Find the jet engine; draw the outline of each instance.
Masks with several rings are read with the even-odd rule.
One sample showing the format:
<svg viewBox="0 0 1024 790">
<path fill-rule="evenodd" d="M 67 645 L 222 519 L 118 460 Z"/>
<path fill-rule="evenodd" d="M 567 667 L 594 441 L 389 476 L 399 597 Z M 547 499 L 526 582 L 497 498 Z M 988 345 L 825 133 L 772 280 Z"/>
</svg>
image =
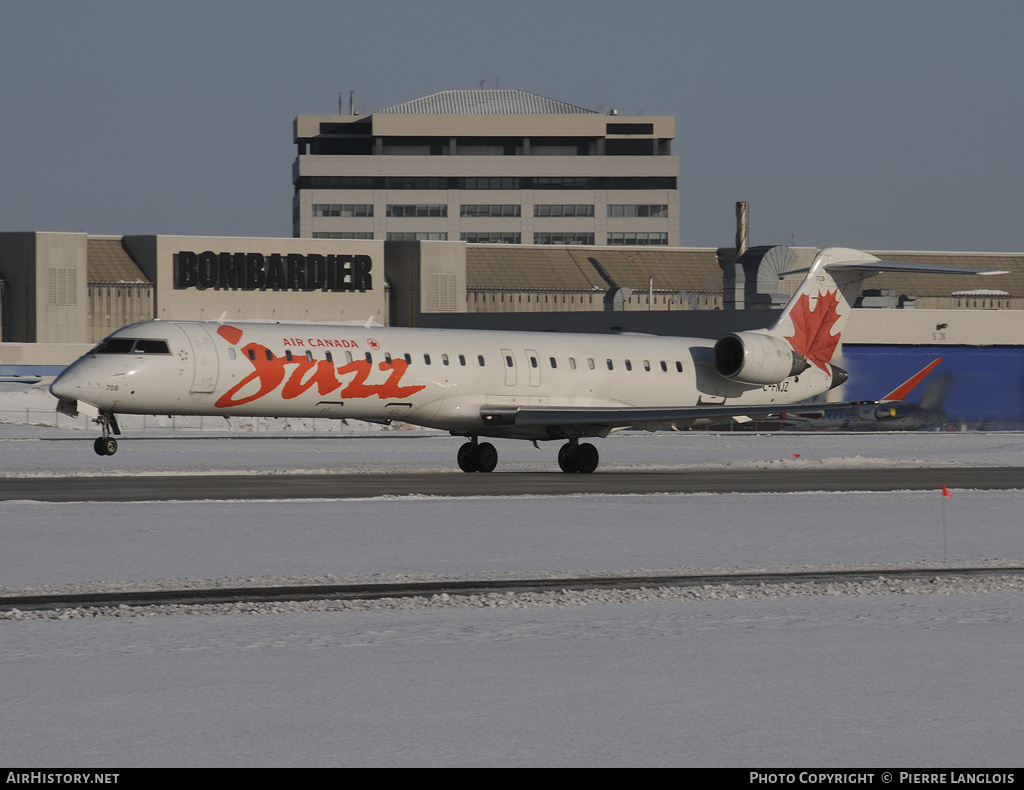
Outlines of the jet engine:
<svg viewBox="0 0 1024 790">
<path fill-rule="evenodd" d="M 776 384 L 807 369 L 811 365 L 802 355 L 798 354 L 783 340 L 770 335 L 753 332 L 739 332 L 726 335 L 717 342 L 714 348 L 714 363 L 716 371 L 723 377 L 743 383 L 761 385 Z"/>
</svg>

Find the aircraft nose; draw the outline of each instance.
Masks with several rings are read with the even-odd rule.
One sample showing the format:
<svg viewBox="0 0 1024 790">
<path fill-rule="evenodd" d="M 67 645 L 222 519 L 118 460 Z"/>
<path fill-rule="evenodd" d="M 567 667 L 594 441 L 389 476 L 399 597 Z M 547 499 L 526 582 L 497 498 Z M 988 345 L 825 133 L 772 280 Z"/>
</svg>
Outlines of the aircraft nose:
<svg viewBox="0 0 1024 790">
<path fill-rule="evenodd" d="M 51 384 L 49 390 L 54 396 L 60 400 L 69 401 L 76 401 L 79 397 L 81 389 L 80 379 L 76 372 L 70 367 L 59 374 Z"/>
</svg>

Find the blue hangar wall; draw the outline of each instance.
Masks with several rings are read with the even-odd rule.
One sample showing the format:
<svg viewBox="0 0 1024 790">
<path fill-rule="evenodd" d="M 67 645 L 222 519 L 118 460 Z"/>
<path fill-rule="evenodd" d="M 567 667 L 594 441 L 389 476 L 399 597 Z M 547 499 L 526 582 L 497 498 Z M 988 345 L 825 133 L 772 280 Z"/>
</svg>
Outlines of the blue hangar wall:
<svg viewBox="0 0 1024 790">
<path fill-rule="evenodd" d="M 928 377 L 915 388 L 907 398 L 908 402 L 917 403 L 941 377 L 948 378 L 949 386 L 942 408 L 948 413 L 951 422 L 985 423 L 985 427 L 1001 427 L 993 423 L 1022 423 L 1018 427 L 1024 427 L 1024 346 L 908 346 L 843 344 L 842 352 L 850 378 L 844 389 L 843 398 L 850 401 L 879 399 L 938 357 L 944 359 Z"/>
</svg>

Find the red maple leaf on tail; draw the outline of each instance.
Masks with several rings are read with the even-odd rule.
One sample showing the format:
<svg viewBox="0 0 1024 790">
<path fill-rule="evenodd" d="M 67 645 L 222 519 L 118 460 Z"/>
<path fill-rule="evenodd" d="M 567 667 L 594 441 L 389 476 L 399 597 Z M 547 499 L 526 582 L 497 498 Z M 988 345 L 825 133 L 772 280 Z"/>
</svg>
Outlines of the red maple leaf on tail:
<svg viewBox="0 0 1024 790">
<path fill-rule="evenodd" d="M 838 291 L 830 291 L 818 297 L 815 311 L 811 309 L 809 294 L 802 294 L 790 314 L 794 327 L 794 336 L 784 338 L 789 341 L 794 350 L 821 369 L 827 372 L 826 363 L 830 361 L 834 352 L 840 341 L 840 334 L 832 335 L 831 329 L 839 318 L 838 309 Z"/>
</svg>

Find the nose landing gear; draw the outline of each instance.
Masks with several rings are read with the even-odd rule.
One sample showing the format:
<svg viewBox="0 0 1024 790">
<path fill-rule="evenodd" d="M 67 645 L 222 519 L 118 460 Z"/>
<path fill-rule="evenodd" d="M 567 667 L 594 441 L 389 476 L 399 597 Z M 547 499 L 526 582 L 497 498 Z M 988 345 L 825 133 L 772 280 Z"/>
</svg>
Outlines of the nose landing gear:
<svg viewBox="0 0 1024 790">
<path fill-rule="evenodd" d="M 112 434 L 117 435 L 121 434 L 115 414 L 106 412 L 101 412 L 93 421 L 99 424 L 101 427 L 103 435 L 94 441 L 94 450 L 98 456 L 111 456 L 115 454 L 119 444 Z"/>
</svg>

